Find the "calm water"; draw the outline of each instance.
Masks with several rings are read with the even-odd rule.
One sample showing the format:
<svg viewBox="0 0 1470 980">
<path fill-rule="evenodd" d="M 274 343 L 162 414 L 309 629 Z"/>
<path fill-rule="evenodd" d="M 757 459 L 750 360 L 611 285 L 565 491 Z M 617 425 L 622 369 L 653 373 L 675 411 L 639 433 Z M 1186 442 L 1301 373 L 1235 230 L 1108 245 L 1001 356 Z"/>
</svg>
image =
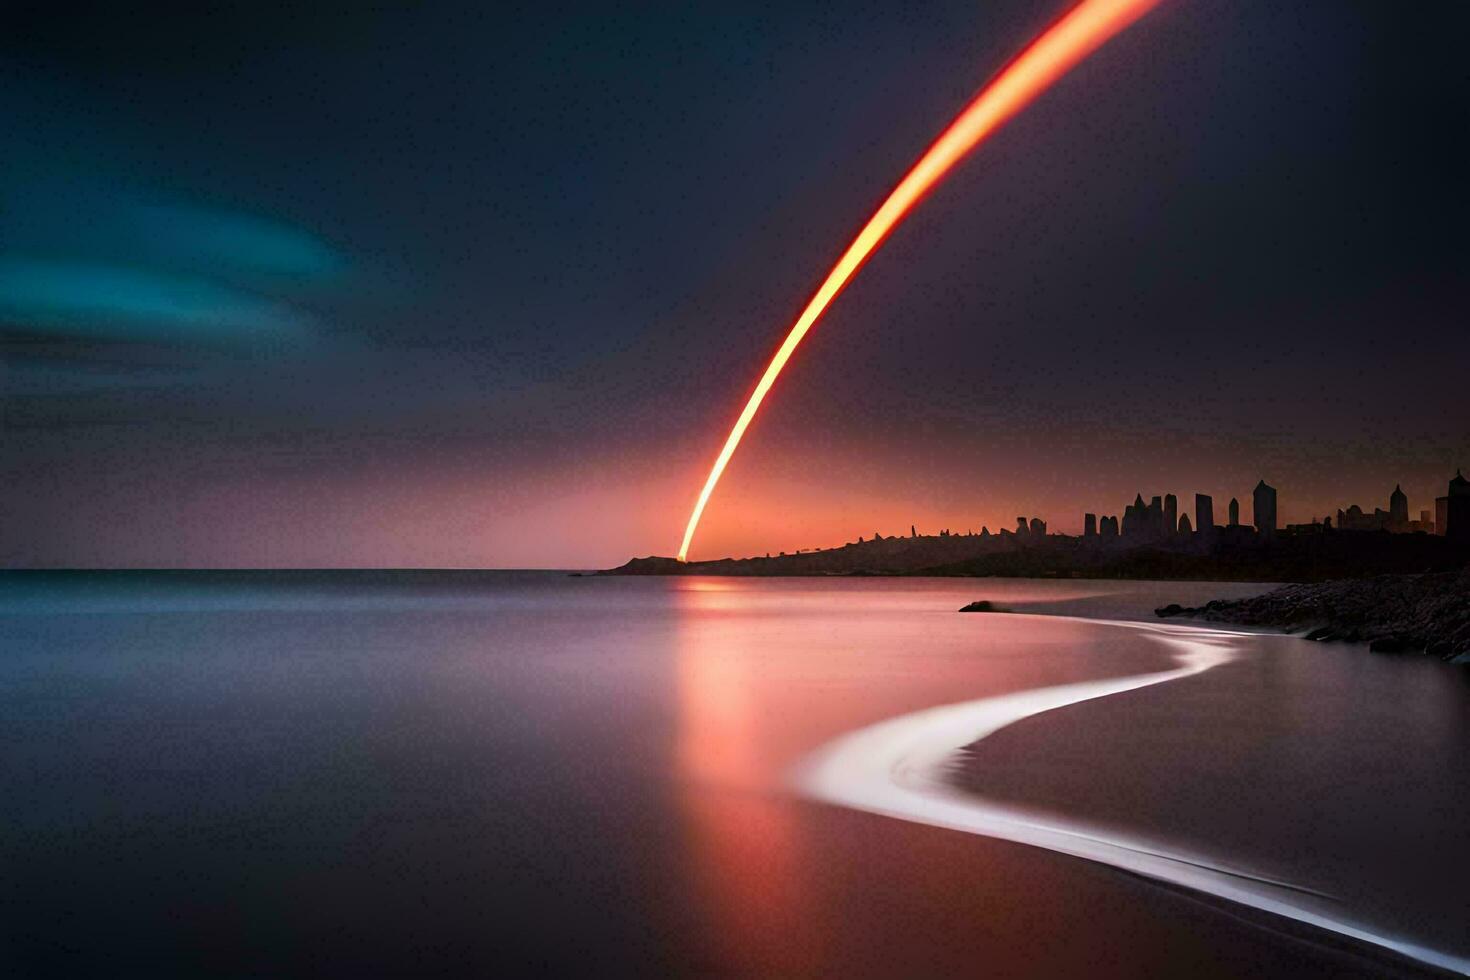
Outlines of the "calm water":
<svg viewBox="0 0 1470 980">
<path fill-rule="evenodd" d="M 591 579 L 548 574 L 304 574 L 0 577 L 0 903 L 0 973 L 19 976 L 343 974 L 532 972 L 935 975 L 1378 975 L 1412 967 L 1343 940 L 1049 851 L 812 803 L 788 788 L 791 766 L 845 731 L 928 706 L 1043 686 L 1167 669 L 1168 657 L 1127 630 L 1070 619 L 957 615 L 959 604 L 987 597 L 1021 610 L 1103 617 L 1143 615 L 1156 604 L 1260 591 L 1239 585 L 953 580 Z M 1385 927 L 1466 954 L 1466 905 L 1470 671 L 1263 636 L 1246 657 L 1201 675 L 1032 717 L 977 744 L 954 779 L 974 795 L 1117 827 L 1319 889 Z"/>
</svg>

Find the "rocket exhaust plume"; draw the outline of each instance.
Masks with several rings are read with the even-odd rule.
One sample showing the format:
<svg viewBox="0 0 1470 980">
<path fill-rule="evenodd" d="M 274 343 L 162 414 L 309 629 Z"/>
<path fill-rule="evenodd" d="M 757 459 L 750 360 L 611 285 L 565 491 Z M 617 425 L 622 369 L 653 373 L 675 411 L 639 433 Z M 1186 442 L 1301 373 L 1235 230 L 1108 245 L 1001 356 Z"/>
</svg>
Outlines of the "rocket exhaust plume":
<svg viewBox="0 0 1470 980">
<path fill-rule="evenodd" d="M 962 158 L 1075 65 L 1154 7 L 1160 0 L 1083 0 L 1044 32 L 986 86 L 908 172 L 850 244 L 803 311 L 761 377 L 713 465 L 688 522 L 677 558 L 683 562 L 710 496 L 757 410 L 799 343 L 866 260 L 923 197 Z"/>
</svg>

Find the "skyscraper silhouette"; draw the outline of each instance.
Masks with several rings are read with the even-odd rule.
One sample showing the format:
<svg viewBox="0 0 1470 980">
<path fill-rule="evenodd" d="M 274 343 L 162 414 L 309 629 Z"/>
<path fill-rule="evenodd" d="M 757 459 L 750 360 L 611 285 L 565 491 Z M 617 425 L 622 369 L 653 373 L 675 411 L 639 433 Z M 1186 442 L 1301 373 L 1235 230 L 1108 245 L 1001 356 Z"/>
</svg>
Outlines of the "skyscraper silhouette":
<svg viewBox="0 0 1470 980">
<path fill-rule="evenodd" d="M 1470 544 L 1470 480 L 1466 480 L 1458 469 L 1455 478 L 1450 481 L 1448 486 L 1446 516 L 1445 535 L 1452 540 L 1465 544 Z"/>
<path fill-rule="evenodd" d="M 1195 497 L 1195 529 L 1200 532 L 1209 532 L 1213 527 L 1214 522 L 1213 515 L 1213 504 L 1211 496 L 1197 493 Z"/>
<path fill-rule="evenodd" d="M 1266 536 L 1274 535 L 1277 528 L 1277 494 L 1275 488 L 1268 486 L 1262 478 L 1253 491 L 1253 518 L 1257 533 Z"/>
<path fill-rule="evenodd" d="M 1391 530 L 1400 531 L 1408 522 L 1408 502 L 1407 497 L 1402 490 L 1400 484 L 1396 486 L 1390 497 L 1389 522 Z"/>
<path fill-rule="evenodd" d="M 1147 507 L 1142 498 L 1141 494 L 1137 494 L 1133 503 L 1125 507 L 1121 529 L 1122 536 L 1126 538 L 1136 538 L 1146 533 L 1145 526 L 1147 519 Z"/>
</svg>

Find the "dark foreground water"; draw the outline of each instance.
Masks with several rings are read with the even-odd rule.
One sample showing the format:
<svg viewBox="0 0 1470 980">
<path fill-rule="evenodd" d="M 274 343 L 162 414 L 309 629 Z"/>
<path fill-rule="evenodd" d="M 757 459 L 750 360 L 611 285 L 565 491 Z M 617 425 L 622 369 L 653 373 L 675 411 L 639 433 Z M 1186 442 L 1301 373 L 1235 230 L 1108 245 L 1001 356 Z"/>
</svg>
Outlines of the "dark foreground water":
<svg viewBox="0 0 1470 980">
<path fill-rule="evenodd" d="M 1107 618 L 1142 614 L 1153 605 L 1259 591 L 1242 585 L 946 580 L 593 579 L 547 574 L 7 575 L 0 589 L 0 976 L 598 973 L 1069 976 L 1377 975 L 1416 971 L 1414 963 L 1311 927 L 1050 851 L 812 802 L 790 788 L 791 767 L 846 731 L 938 704 L 1171 668 L 1169 656 L 1131 631 L 1072 619 L 957 615 L 957 606 L 983 596 L 1021 609 Z M 1470 670 L 1264 636 L 1233 662 L 1190 677 L 1033 716 L 988 737 L 959 762 L 954 782 L 975 798 L 1090 821 L 1310 888 L 1365 922 L 1456 955 L 1470 955 L 1470 766 Z"/>
</svg>

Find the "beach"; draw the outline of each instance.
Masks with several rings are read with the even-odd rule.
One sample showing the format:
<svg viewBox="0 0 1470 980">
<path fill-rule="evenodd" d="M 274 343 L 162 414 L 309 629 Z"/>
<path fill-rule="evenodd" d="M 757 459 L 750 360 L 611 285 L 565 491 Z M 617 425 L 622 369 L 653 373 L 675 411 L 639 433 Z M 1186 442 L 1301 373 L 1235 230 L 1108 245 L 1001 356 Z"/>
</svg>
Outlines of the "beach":
<svg viewBox="0 0 1470 980">
<path fill-rule="evenodd" d="M 1394 837 L 1364 848 L 1362 839 L 1375 830 L 1355 816 L 1366 806 L 1372 813 L 1383 794 L 1423 798 L 1420 781 L 1428 783 L 1429 806 L 1440 813 L 1464 799 L 1462 786 L 1434 786 L 1440 758 L 1369 786 L 1353 775 L 1351 761 L 1331 765 L 1362 740 L 1382 738 L 1383 712 L 1356 714 L 1354 724 L 1292 725 L 1288 736 L 1270 723 L 1234 742 L 1200 738 L 1188 721 L 1104 705 L 1083 728 L 1072 719 L 1071 738 L 1059 754 L 1053 717 L 1072 708 L 1134 692 L 1168 694 L 1145 689 L 1190 679 L 1238 661 L 1259 661 L 1260 636 L 1242 631 L 1093 620 L 1171 649 L 1178 667 L 1146 674 L 1052 687 L 926 709 L 846 735 L 814 754 L 798 772 L 796 784 L 815 798 L 900 819 L 1028 844 L 1102 863 L 1321 929 L 1457 973 L 1470 973 L 1470 958 L 1408 937 L 1432 920 L 1430 932 L 1452 941 L 1457 937 L 1461 876 L 1445 873 L 1443 853 L 1425 841 L 1451 842 L 1447 825 L 1425 831 L 1417 814 L 1398 817 Z M 1322 763 L 1307 779 L 1261 752 L 1232 758 L 1242 744 L 1290 737 Z M 1116 768 L 1117 741 L 1097 738 L 1111 707 L 1119 728 L 1150 731 L 1149 745 L 1130 745 L 1129 758 L 1149 760 L 1145 770 Z M 1046 735 L 1031 746 L 1023 735 L 998 748 L 989 738 L 1032 718 Z M 1327 700 L 1318 692 L 1298 692 L 1310 712 Z M 1104 785 L 1083 775 L 1111 764 L 1114 772 Z M 1160 787 L 1186 788 L 1186 794 L 1160 793 Z M 1326 697 L 1357 694 L 1338 689 Z"/>
<path fill-rule="evenodd" d="M 0 581 L 0 735 L 5 741 L 4 964 L 11 975 L 206 974 L 509 970 L 755 974 L 951 975 L 985 966 L 995 974 L 1372 976 L 1433 970 L 1416 951 L 1463 958 L 1462 918 L 1437 890 L 1464 880 L 1466 786 L 1452 763 L 1470 726 L 1463 672 L 1426 659 L 1385 658 L 1282 636 L 1232 635 L 1209 664 L 1139 631 L 1156 606 L 1261 592 L 1242 584 L 983 581 L 845 579 L 593 579 L 550 573 L 221 574 L 9 576 Z M 1360 938 L 1222 896 L 1222 889 L 1013 835 L 965 833 L 812 793 L 801 774 L 843 739 L 944 705 L 1007 702 L 1030 705 L 996 728 L 964 719 L 922 767 L 937 766 L 950 802 L 970 814 L 991 808 L 1229 872 L 1252 889 L 1284 881 L 1295 904 L 1327 901 L 1333 918 L 1374 934 Z M 957 608 L 984 597 L 1017 613 L 961 616 Z M 1200 642 L 1191 628 L 1156 623 L 1157 636 Z M 1107 694 L 1055 701 L 1057 689 Z"/>
</svg>

